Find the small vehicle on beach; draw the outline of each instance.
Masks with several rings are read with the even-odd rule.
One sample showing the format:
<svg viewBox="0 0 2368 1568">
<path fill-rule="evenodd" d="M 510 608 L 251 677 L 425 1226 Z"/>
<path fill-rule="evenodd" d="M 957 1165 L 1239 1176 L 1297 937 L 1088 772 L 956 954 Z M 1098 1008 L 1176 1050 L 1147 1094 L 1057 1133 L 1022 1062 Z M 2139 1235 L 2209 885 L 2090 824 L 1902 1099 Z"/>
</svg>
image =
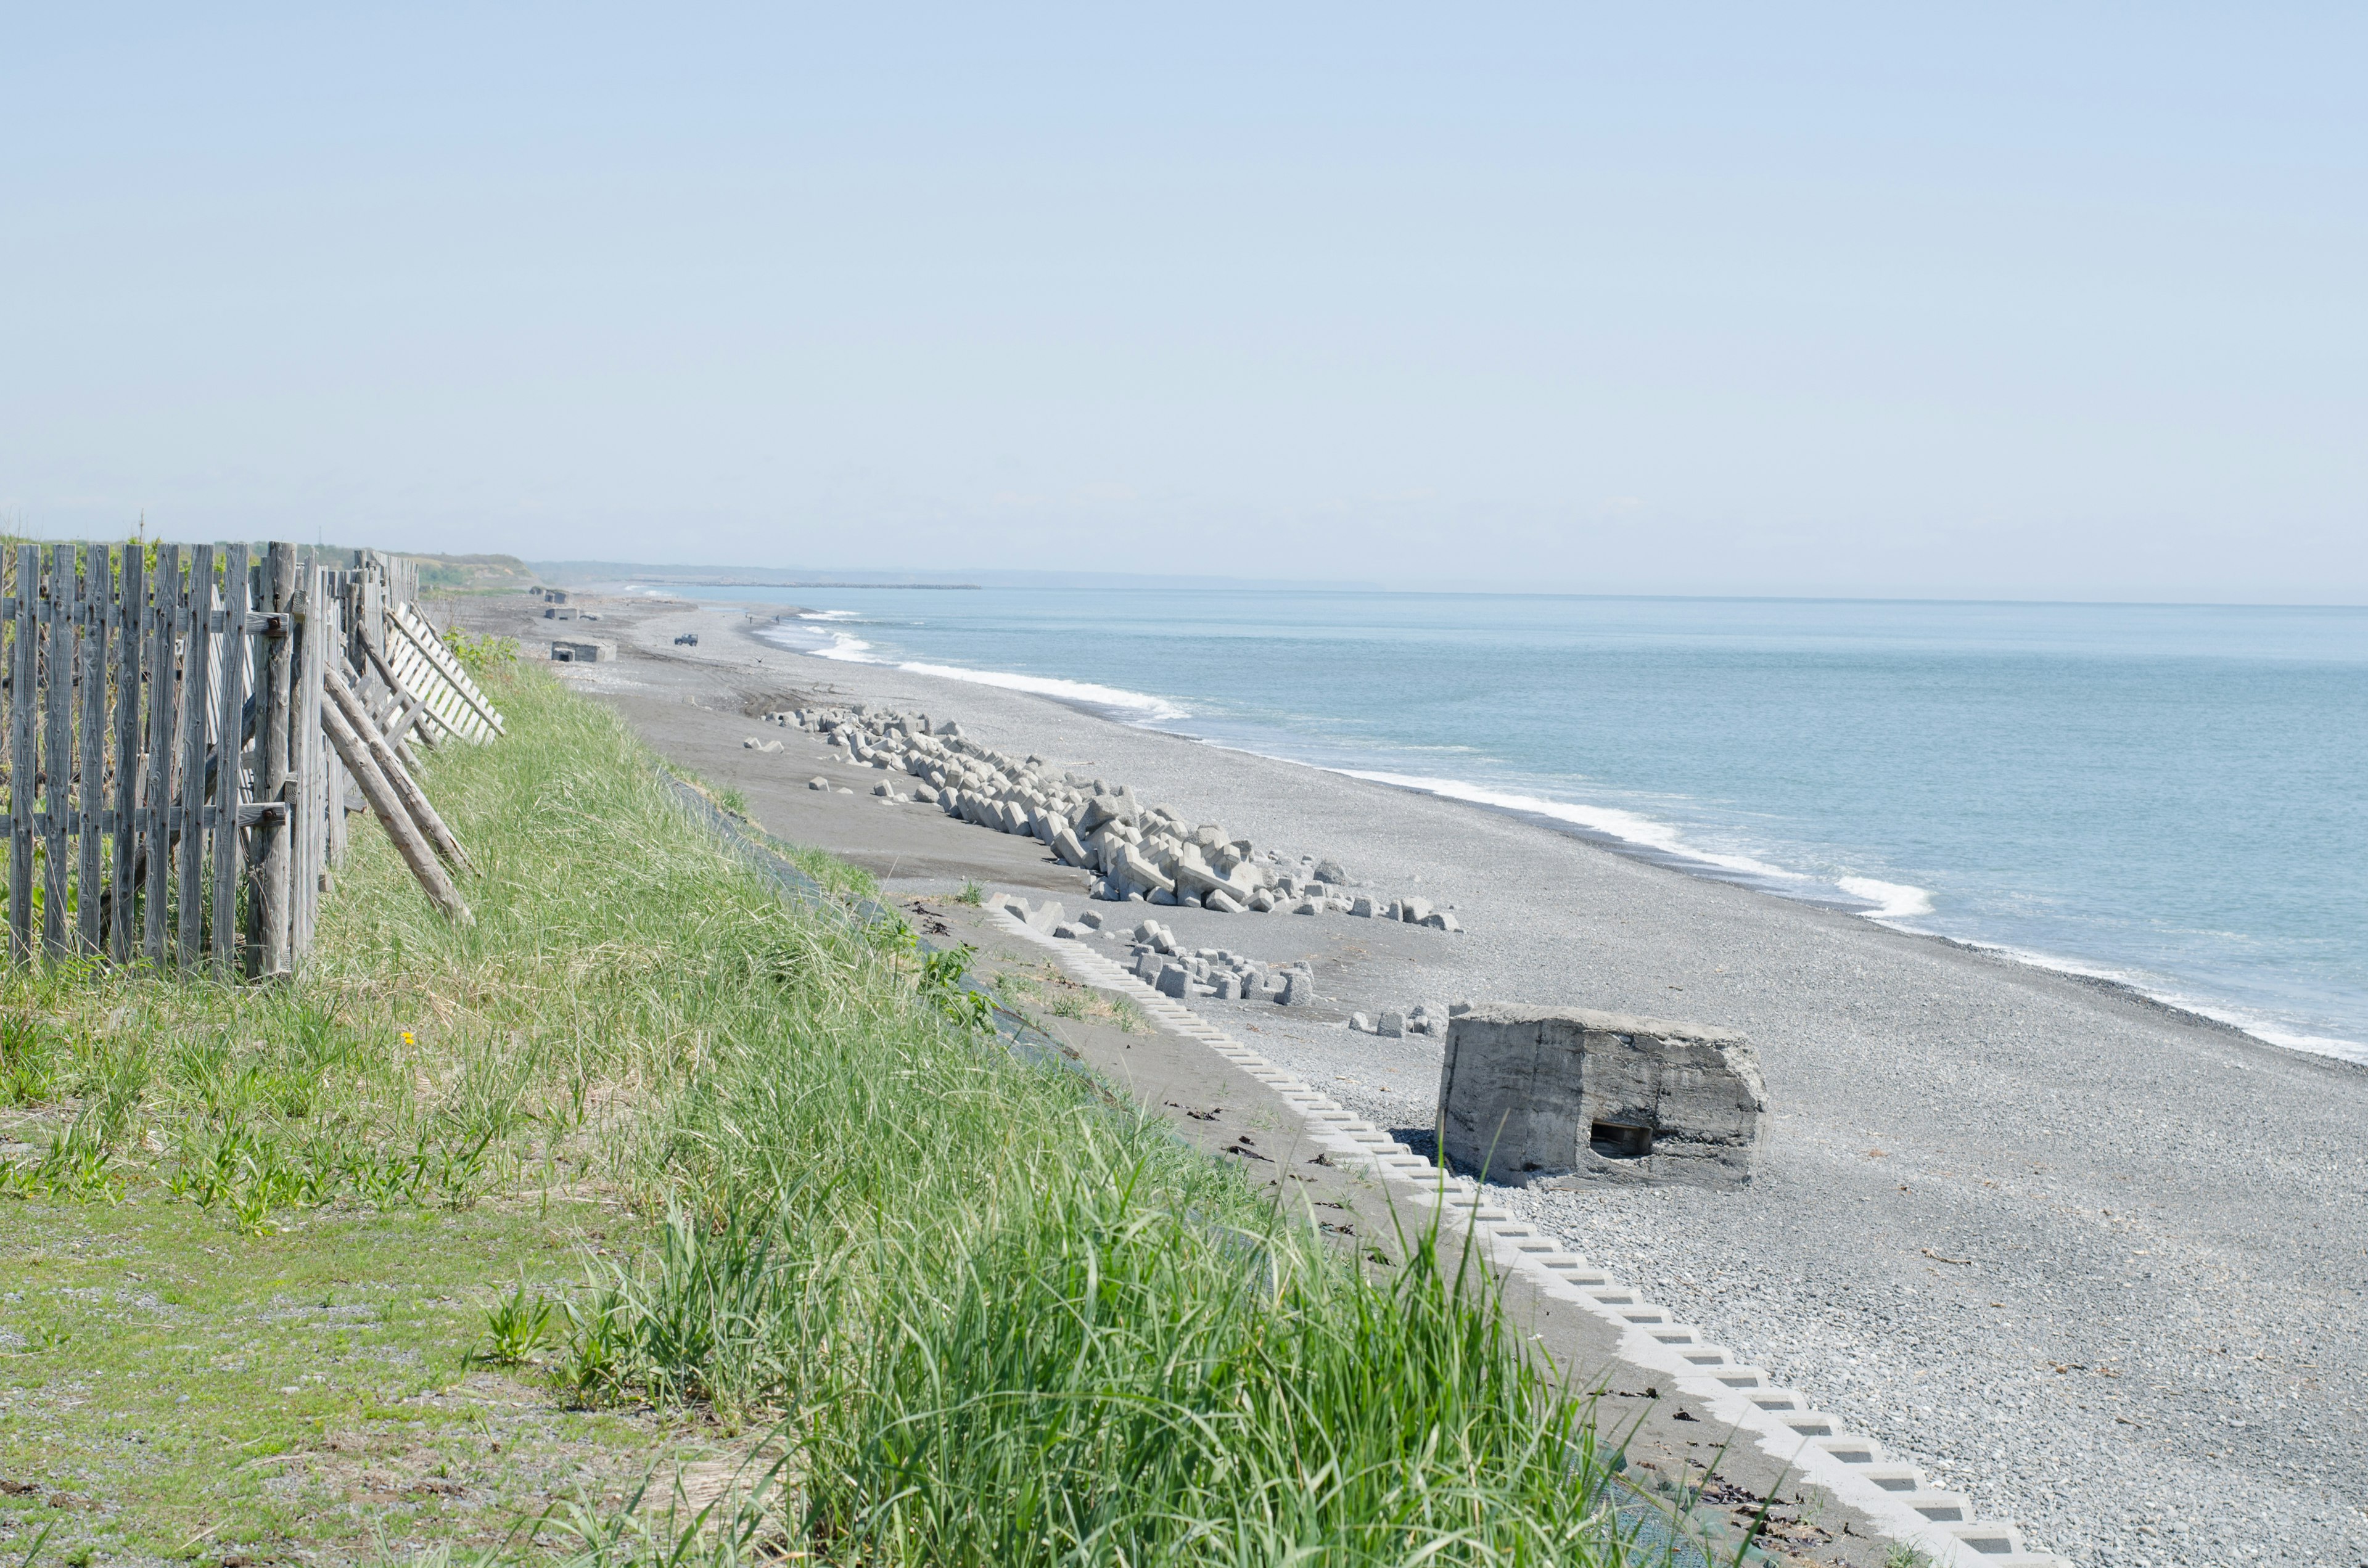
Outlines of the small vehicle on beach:
<svg viewBox="0 0 2368 1568">
<path fill-rule="evenodd" d="M 700 642 L 699 635 L 695 632 L 688 632 L 677 635 L 673 641 L 675 645 L 681 646 L 696 646 Z"/>
</svg>

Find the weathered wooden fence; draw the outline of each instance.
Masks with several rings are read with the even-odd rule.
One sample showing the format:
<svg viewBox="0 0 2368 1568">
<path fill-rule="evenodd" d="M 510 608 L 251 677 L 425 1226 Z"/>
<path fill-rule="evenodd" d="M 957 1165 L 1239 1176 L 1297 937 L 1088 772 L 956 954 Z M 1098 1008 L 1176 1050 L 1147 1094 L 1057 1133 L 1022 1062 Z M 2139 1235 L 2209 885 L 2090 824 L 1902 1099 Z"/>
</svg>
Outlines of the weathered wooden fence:
<svg viewBox="0 0 2368 1568">
<path fill-rule="evenodd" d="M 411 603 L 416 574 L 403 559 L 365 551 L 337 557 L 289 544 L 18 544 L 0 562 L 0 699 L 5 700 L 8 952 L 13 959 L 77 954 L 266 977 L 290 974 L 310 949 L 324 892 L 344 851 L 355 725 L 324 713 L 324 690 L 334 690 L 398 770 L 417 766 L 408 740 L 492 739 L 502 721 Z M 364 763 L 372 810 L 392 789 L 381 768 Z M 405 776 L 411 815 L 435 816 Z"/>
</svg>

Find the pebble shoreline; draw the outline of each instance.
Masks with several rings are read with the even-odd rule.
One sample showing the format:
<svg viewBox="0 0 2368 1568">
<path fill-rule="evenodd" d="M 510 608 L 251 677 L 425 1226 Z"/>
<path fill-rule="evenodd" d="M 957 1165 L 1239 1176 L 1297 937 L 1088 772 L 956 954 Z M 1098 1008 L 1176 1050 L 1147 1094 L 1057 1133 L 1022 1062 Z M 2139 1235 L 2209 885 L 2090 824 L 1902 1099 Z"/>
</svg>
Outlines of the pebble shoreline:
<svg viewBox="0 0 2368 1568">
<path fill-rule="evenodd" d="M 1315 850 L 1462 913 L 1467 935 L 1414 944 L 1377 939 L 1385 924 L 1336 914 L 1279 922 L 1186 908 L 1156 912 L 1185 948 L 1230 948 L 1243 931 L 1286 932 L 1316 953 L 1315 1006 L 1191 999 L 1215 1017 L 1258 1030 L 1258 1050 L 1383 1126 L 1428 1131 L 1440 1043 L 1349 1032 L 1348 1016 L 1415 1001 L 1511 1000 L 1629 1011 L 1741 1028 L 1758 1046 L 1771 1097 L 1772 1135 L 1754 1183 L 1742 1192 L 1491 1190 L 1492 1199 L 1653 1290 L 1656 1297 L 2024 1529 L 2033 1545 L 2098 1566 L 2288 1562 L 2368 1568 L 2368 1073 L 2042 971 L 1611 852 L 1528 821 L 1105 721 L 1038 697 L 882 666 L 795 660 L 796 675 L 835 686 L 832 700 L 881 702 L 954 716 L 983 744 L 1132 783 L 1191 820 L 1222 821 L 1286 855 Z M 1142 904 L 1106 905 L 1115 933 L 1135 926 Z"/>
</svg>

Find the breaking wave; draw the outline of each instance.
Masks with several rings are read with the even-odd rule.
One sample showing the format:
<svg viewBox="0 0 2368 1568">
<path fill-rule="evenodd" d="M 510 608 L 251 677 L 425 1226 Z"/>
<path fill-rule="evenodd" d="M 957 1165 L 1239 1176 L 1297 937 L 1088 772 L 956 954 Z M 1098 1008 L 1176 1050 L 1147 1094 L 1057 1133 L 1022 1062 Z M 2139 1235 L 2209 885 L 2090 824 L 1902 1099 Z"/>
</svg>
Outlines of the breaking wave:
<svg viewBox="0 0 2368 1568">
<path fill-rule="evenodd" d="M 1791 881 L 1803 880 L 1800 875 L 1752 858 L 1707 850 L 1686 843 L 1676 828 L 1636 812 L 1611 807 L 1589 806 L 1497 790 L 1461 780 L 1345 768 L 1337 770 L 1353 777 L 1436 796 L 1554 820 L 1661 854 L 1754 877 Z"/>
</svg>

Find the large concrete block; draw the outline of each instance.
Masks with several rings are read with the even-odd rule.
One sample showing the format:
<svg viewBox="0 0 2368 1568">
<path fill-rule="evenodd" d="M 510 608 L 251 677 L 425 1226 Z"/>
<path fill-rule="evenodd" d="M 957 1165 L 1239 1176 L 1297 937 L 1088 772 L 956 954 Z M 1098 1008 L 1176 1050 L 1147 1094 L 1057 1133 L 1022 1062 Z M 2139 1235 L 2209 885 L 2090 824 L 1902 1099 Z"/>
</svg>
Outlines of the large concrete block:
<svg viewBox="0 0 2368 1568">
<path fill-rule="evenodd" d="M 1510 1185 L 1575 1186 L 1600 1180 L 1733 1187 L 1748 1182 L 1764 1135 L 1768 1099 L 1754 1050 L 1739 1032 L 1672 1021 L 1569 1008 L 1484 1005 L 1458 1013 L 1450 1023 L 1440 1091 L 1440 1137 L 1450 1160 Z"/>
</svg>

